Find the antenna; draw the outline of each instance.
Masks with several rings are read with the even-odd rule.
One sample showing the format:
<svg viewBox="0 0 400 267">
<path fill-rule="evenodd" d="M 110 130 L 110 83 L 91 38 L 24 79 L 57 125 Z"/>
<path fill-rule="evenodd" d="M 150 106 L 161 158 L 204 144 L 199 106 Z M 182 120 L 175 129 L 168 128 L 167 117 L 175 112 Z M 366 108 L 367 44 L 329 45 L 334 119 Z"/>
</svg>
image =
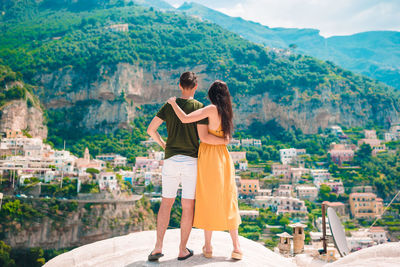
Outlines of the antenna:
<svg viewBox="0 0 400 267">
<path fill-rule="evenodd" d="M 332 234 L 335 246 L 342 258 L 350 253 L 350 251 L 348 247 L 344 229 L 340 220 L 337 215 L 335 210 L 333 208 L 329 207 L 328 206 L 327 212 L 329 223 L 329 224 Z"/>
</svg>

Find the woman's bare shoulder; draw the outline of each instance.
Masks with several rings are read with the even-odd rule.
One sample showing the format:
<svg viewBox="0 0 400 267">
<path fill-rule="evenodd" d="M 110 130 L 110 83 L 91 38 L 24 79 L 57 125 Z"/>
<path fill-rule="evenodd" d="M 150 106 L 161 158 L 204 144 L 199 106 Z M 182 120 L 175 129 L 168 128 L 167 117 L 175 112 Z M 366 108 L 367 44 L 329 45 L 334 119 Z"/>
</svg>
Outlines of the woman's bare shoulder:
<svg viewBox="0 0 400 267">
<path fill-rule="evenodd" d="M 210 111 L 218 111 L 217 108 L 217 106 L 213 104 L 209 104 L 211 105 L 207 105 L 205 108 Z"/>
</svg>

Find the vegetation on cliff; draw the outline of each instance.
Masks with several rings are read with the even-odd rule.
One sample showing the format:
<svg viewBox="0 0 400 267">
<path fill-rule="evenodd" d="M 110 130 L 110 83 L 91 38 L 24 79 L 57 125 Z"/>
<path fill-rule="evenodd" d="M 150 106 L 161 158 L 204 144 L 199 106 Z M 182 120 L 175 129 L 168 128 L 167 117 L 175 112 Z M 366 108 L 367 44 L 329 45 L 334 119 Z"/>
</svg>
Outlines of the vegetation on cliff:
<svg viewBox="0 0 400 267">
<path fill-rule="evenodd" d="M 13 100 L 26 99 L 28 107 L 34 106 L 34 102 L 38 103 L 37 99 L 33 97 L 32 92 L 32 86 L 23 83 L 21 73 L 17 73 L 13 71 L 10 67 L 1 64 L 2 62 L 0 58 L 0 107 L 4 106 L 8 102 Z"/>
<path fill-rule="evenodd" d="M 208 72 L 215 72 L 230 85 L 233 94 L 258 94 L 267 92 L 277 97 L 280 101 L 287 102 L 299 95 L 306 101 L 321 100 L 321 92 L 329 87 L 336 91 L 331 93 L 340 97 L 356 97 L 363 94 L 373 96 L 381 101 L 392 101 L 386 96 L 390 89 L 368 78 L 354 74 L 330 63 L 321 61 L 307 56 L 292 54 L 279 54 L 247 41 L 213 24 L 201 22 L 190 17 L 170 12 L 161 12 L 132 5 L 77 12 L 66 10 L 42 10 L 34 18 L 24 20 L 18 23 L 1 22 L 3 30 L 0 36 L 0 57 L 13 68 L 21 72 L 26 79 L 33 80 L 38 73 L 50 72 L 69 65 L 94 77 L 102 65 L 114 65 L 119 62 L 124 62 L 143 65 L 156 63 L 174 68 L 181 66 L 208 65 Z M 128 32 L 116 32 L 107 27 L 115 23 L 128 23 L 130 28 Z"/>
</svg>

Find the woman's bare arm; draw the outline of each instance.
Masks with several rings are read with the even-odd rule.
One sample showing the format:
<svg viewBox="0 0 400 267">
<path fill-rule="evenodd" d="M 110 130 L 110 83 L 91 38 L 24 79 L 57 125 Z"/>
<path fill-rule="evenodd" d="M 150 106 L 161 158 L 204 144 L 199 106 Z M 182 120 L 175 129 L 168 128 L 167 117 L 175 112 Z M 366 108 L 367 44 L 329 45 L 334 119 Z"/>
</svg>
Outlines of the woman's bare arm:
<svg viewBox="0 0 400 267">
<path fill-rule="evenodd" d="M 173 107 L 174 111 L 182 123 L 190 123 L 202 120 L 202 119 L 207 118 L 213 115 L 213 113 L 217 112 L 216 107 L 213 105 L 209 105 L 207 106 L 190 113 L 191 114 L 187 114 L 177 105 L 175 96 L 167 100 L 167 102 Z"/>
</svg>

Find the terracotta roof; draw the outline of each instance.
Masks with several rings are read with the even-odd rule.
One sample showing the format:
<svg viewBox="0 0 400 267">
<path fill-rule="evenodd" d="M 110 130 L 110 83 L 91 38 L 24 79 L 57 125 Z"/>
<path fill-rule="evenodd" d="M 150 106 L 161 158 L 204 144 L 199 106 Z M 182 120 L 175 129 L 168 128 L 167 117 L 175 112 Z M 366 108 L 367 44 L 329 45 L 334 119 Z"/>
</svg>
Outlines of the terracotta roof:
<svg viewBox="0 0 400 267">
<path fill-rule="evenodd" d="M 279 237 L 291 238 L 294 236 L 292 236 L 286 232 L 279 234 L 276 235 Z"/>
<path fill-rule="evenodd" d="M 351 193 L 350 196 L 376 196 L 376 194 L 372 193 L 368 193 L 364 192 L 362 193 Z"/>
<path fill-rule="evenodd" d="M 376 227 L 371 227 L 369 231 L 372 232 L 382 232 L 386 230 L 384 228 L 379 226 L 374 226 Z"/>
<path fill-rule="evenodd" d="M 307 225 L 297 222 L 298 223 L 290 224 L 288 226 L 293 228 L 298 227 L 302 227 L 303 228 L 307 227 Z"/>
<path fill-rule="evenodd" d="M 325 201 L 322 203 L 332 207 L 333 206 L 344 206 L 345 204 L 341 202 L 333 202 Z"/>
</svg>

